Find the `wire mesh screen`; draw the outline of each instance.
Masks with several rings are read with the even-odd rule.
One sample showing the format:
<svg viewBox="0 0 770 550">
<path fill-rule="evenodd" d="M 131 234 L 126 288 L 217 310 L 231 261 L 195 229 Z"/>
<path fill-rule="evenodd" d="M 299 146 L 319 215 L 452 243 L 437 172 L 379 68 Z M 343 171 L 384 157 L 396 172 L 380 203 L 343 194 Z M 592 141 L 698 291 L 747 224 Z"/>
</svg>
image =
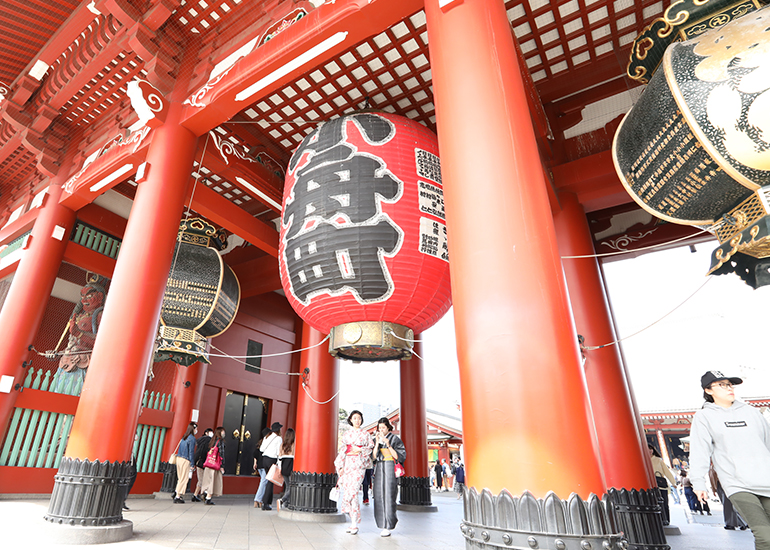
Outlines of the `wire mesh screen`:
<svg viewBox="0 0 770 550">
<path fill-rule="evenodd" d="M 177 370 L 177 364 L 171 361 L 154 362 L 145 385 L 145 390 L 156 393 L 165 394 L 170 394 L 172 393 Z"/>
</svg>

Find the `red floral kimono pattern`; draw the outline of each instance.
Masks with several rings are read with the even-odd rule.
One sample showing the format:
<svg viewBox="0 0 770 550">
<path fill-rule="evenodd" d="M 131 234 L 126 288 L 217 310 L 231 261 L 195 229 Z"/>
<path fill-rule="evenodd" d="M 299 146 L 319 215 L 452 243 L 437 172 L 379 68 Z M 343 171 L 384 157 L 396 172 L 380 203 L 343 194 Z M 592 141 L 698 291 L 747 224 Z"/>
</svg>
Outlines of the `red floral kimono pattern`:
<svg viewBox="0 0 770 550">
<path fill-rule="evenodd" d="M 374 443 L 370 434 L 364 430 L 352 428 L 346 431 L 342 437 L 342 447 L 334 462 L 338 475 L 338 485 L 340 492 L 340 509 L 342 513 L 349 514 L 352 522 L 359 523 L 361 519 L 358 492 L 361 487 L 366 468 L 369 467 Z M 360 454 L 348 454 L 349 450 L 360 449 Z"/>
</svg>

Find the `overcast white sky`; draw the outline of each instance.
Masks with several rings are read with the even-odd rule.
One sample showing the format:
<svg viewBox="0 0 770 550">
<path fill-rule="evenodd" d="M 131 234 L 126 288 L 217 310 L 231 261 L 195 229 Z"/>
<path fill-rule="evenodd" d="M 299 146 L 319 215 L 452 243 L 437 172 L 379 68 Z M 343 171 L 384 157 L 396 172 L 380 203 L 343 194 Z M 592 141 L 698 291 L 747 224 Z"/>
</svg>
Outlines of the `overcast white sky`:
<svg viewBox="0 0 770 550">
<path fill-rule="evenodd" d="M 739 397 L 770 397 L 770 370 L 768 366 L 766 318 L 770 303 L 770 287 L 753 290 L 734 275 L 714 277 L 698 291 L 705 281 L 711 252 L 717 245 L 713 242 L 698 245 L 696 254 L 684 247 L 644 255 L 634 259 L 611 262 L 604 266 L 607 282 L 620 336 L 625 337 L 654 324 L 639 334 L 625 340 L 622 344 L 637 402 L 642 411 L 696 408 L 702 404 L 699 378 L 706 370 L 717 369 L 728 375 L 740 375 L 746 382 L 736 391 Z M 461 400 L 455 348 L 453 316 L 451 310 L 437 325 L 426 331 L 424 352 L 427 408 L 457 414 L 456 404 Z M 342 362 L 340 406 L 348 409 L 356 402 L 380 403 L 391 409 L 399 406 L 399 363 L 371 364 Z M 697 291 L 694 296 L 670 315 L 663 317 Z M 589 346 L 606 342 L 587 342 Z"/>
</svg>

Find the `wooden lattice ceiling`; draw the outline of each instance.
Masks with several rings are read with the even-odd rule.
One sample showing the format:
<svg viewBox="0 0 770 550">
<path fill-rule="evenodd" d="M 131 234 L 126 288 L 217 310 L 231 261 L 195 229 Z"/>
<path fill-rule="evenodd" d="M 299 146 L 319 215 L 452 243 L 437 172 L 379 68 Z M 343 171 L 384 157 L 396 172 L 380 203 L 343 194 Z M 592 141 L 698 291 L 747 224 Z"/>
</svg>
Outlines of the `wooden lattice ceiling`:
<svg viewBox="0 0 770 550">
<path fill-rule="evenodd" d="M 180 73 L 180 66 L 195 66 L 189 86 L 199 85 L 213 65 L 282 14 L 301 6 L 312 11 L 310 2 L 289 0 L 128 0 L 122 3 L 126 13 L 110 13 L 111 1 L 39 0 L 28 2 L 7 0 L 8 8 L 0 21 L 0 118 L 0 202 L 9 213 L 8 197 L 19 195 L 19 187 L 35 177 L 40 151 L 29 152 L 25 143 L 13 131 L 14 112 L 8 101 L 17 87 L 23 85 L 36 60 L 45 58 L 50 66 L 30 99 L 40 112 L 47 104 L 55 109 L 54 126 L 65 147 L 72 147 L 73 138 L 82 138 L 91 148 L 131 122 L 125 85 L 136 76 L 146 77 L 148 66 L 160 59 L 169 63 L 172 76 Z M 335 58 L 312 68 L 299 78 L 247 106 L 232 121 L 212 130 L 244 152 L 260 152 L 284 166 L 299 141 L 321 121 L 367 105 L 412 118 L 435 130 L 429 48 L 424 11 L 419 11 L 387 29 L 371 28 L 372 35 Z M 583 107 L 628 91 L 636 85 L 623 77 L 631 42 L 643 27 L 662 14 L 666 4 L 650 0 L 507 0 L 505 8 L 557 142 L 564 129 L 577 125 Z M 247 189 L 207 168 L 206 159 L 195 169 L 200 181 L 253 215 L 276 216 L 264 208 Z M 133 16 L 150 13 L 160 23 L 141 45 L 156 57 L 145 59 L 126 34 Z M 628 106 L 607 107 L 607 123 Z M 62 97 L 73 82 L 83 82 L 73 94 Z M 73 162 L 73 171 L 87 151 L 82 150 Z M 164 15 L 165 7 L 175 11 Z M 89 11 L 89 5 L 101 14 Z"/>
</svg>

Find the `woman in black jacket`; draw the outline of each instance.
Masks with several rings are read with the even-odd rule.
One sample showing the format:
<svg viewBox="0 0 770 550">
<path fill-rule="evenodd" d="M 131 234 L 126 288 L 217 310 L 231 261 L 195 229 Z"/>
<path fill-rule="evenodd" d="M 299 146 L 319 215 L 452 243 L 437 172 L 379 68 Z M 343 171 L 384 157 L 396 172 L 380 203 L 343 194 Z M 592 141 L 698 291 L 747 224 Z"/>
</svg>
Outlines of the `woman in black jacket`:
<svg viewBox="0 0 770 550">
<path fill-rule="evenodd" d="M 293 471 L 293 467 L 295 443 L 295 430 L 290 428 L 284 435 L 279 458 L 280 470 L 284 480 L 284 490 L 282 498 L 276 502 L 279 510 L 283 507 L 286 507 L 290 502 L 290 479 Z"/>
</svg>

